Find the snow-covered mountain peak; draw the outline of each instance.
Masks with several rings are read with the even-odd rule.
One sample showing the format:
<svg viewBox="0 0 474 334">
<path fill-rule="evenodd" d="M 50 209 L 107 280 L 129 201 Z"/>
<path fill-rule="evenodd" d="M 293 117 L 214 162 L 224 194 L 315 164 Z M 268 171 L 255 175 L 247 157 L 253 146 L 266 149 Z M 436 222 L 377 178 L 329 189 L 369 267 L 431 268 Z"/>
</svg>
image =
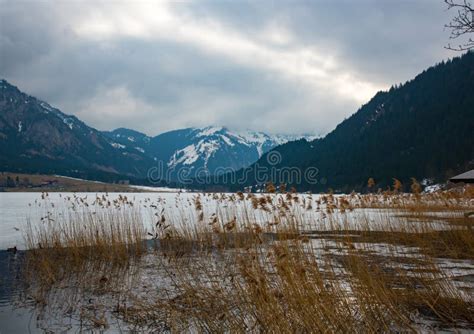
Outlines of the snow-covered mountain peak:
<svg viewBox="0 0 474 334">
<path fill-rule="evenodd" d="M 200 128 L 195 128 L 196 132 L 197 130 L 198 132 L 196 135 L 196 137 L 205 137 L 210 136 L 222 131 L 227 130 L 223 127 L 209 126 L 208 127 Z"/>
<path fill-rule="evenodd" d="M 178 172 L 180 168 L 186 168 L 191 171 L 191 175 L 195 172 L 213 174 L 222 169 L 235 170 L 248 166 L 256 161 L 265 153 L 277 146 L 292 140 L 299 139 L 303 136 L 270 135 L 262 132 L 252 131 L 234 131 L 222 126 L 208 126 L 182 129 L 166 132 L 155 137 L 149 137 L 136 131 L 122 128 L 107 133 L 113 146 L 117 148 L 127 147 L 142 152 L 157 161 L 162 161 L 164 166 L 169 170 Z"/>
</svg>

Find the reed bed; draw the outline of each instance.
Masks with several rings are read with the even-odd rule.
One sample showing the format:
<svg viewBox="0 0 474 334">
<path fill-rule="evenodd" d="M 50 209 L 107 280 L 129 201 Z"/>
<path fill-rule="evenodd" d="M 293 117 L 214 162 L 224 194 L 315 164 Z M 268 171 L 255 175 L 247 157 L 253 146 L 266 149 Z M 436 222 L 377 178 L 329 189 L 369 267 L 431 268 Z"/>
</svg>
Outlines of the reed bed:
<svg viewBox="0 0 474 334">
<path fill-rule="evenodd" d="M 49 202 L 48 193 L 43 193 L 41 202 L 44 208 L 44 214 L 39 223 L 28 222 L 25 232 L 25 243 L 27 250 L 25 254 L 22 272 L 23 282 L 27 288 L 27 297 L 42 308 L 47 302 L 49 293 L 55 289 L 61 289 L 65 286 L 76 287 L 80 291 L 94 289 L 100 291 L 117 284 L 134 268 L 146 251 L 145 236 L 145 229 L 142 223 L 140 213 L 124 195 L 112 202 L 105 197 L 95 197 L 93 203 L 89 204 L 86 199 L 73 195 L 64 199 L 67 205 L 65 210 L 54 209 L 54 204 Z M 64 301 L 64 305 L 71 305 L 66 310 L 70 309 L 75 303 Z"/>
<path fill-rule="evenodd" d="M 149 198 L 137 203 L 123 197 L 111 202 L 106 196 L 96 198 L 93 205 L 76 198 L 73 213 L 36 226 L 30 225 L 25 238 L 30 249 L 25 273 L 30 287 L 26 293 L 40 295 L 44 303 L 53 307 L 51 292 L 62 286 L 61 295 L 74 290 L 73 297 L 61 297 L 75 301 L 84 316 L 84 302 L 92 299 L 101 305 L 88 318 L 90 327 L 106 327 L 116 318 L 128 329 L 143 332 L 169 331 L 174 332 L 397 332 L 429 330 L 474 330 L 474 286 L 471 279 L 474 275 L 474 246 L 473 217 L 468 214 L 473 208 L 473 193 L 469 190 L 431 194 L 386 193 L 362 195 L 305 195 L 289 192 L 274 194 L 211 194 L 177 195 L 174 200 Z M 148 216 L 151 224 L 144 224 L 144 215 Z"/>
</svg>

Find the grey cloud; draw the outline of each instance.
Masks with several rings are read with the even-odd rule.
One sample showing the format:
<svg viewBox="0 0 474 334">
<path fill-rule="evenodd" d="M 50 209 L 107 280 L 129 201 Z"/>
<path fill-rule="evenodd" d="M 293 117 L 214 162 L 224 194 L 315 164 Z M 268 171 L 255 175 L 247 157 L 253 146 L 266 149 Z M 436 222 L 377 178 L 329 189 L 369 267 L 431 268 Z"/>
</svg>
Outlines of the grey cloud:
<svg viewBox="0 0 474 334">
<path fill-rule="evenodd" d="M 334 1 L 326 0 L 312 1 L 308 0 L 276 2 L 268 1 L 246 2 L 246 6 L 240 6 L 234 2 L 230 5 L 221 2 L 217 4 L 212 0 L 203 3 L 202 1 L 195 3 L 193 9 L 207 17 L 223 17 L 228 24 L 251 33 L 256 33 L 268 24 L 272 23 L 288 28 L 297 39 L 298 43 L 304 45 L 316 45 L 329 55 L 333 55 L 343 58 L 348 67 L 357 69 L 372 80 L 385 84 L 403 82 L 432 64 L 453 56 L 452 52 L 442 48 L 447 44 L 449 33 L 443 28 L 453 14 L 448 12 L 443 1 L 417 0 L 419 1 L 365 0 L 358 1 L 346 0 Z"/>
<path fill-rule="evenodd" d="M 88 39 L 77 35 L 74 26 L 84 15 L 94 14 L 94 7 L 89 3 L 82 13 L 81 3 L 23 2 L 3 1 L 0 10 L 0 74 L 24 90 L 57 106 L 65 112 L 75 114 L 94 127 L 104 129 L 125 126 L 151 134 L 186 126 L 223 125 L 239 129 L 247 128 L 272 132 L 299 133 L 325 133 L 358 108 L 361 102 L 343 98 L 322 83 L 312 86 L 295 77 L 258 64 L 253 65 L 213 51 L 182 40 L 117 35 L 112 38 Z M 326 69 L 330 76 L 348 73 L 377 87 L 387 88 L 391 85 L 409 79 L 421 70 L 452 55 L 442 48 L 448 37 L 442 26 L 450 19 L 441 2 L 425 1 L 344 1 L 336 3 L 331 1 L 265 2 L 208 2 L 174 3 L 170 9 L 196 22 L 216 22 L 230 31 L 270 46 L 272 29 L 288 34 L 288 40 L 276 41 L 271 50 L 282 51 L 312 48 L 337 64 L 335 69 Z M 101 3 L 101 8 L 114 3 Z"/>
</svg>

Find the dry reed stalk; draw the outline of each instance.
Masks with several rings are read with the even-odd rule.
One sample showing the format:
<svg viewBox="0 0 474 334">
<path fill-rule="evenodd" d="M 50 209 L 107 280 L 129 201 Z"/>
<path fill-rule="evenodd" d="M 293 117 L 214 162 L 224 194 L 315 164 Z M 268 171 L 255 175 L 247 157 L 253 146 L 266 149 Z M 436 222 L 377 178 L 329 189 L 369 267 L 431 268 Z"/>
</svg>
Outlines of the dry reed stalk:
<svg viewBox="0 0 474 334">
<path fill-rule="evenodd" d="M 455 285 L 449 274 L 438 265 L 442 258 L 474 260 L 474 238 L 471 218 L 458 215 L 473 199 L 449 193 L 431 195 L 381 194 L 337 196 L 330 194 L 315 198 L 290 192 L 285 194 L 265 195 L 241 194 L 196 196 L 171 216 L 156 206 L 156 229 L 151 233 L 156 243 L 154 259 L 156 267 L 166 272 L 172 292 L 165 296 L 130 291 L 128 297 L 134 305 L 117 307 L 117 312 L 130 324 L 151 329 L 167 328 L 173 331 L 234 332 L 373 332 L 418 331 L 427 319 L 441 326 L 473 329 L 474 301 Z M 79 221 L 85 226 L 67 223 L 46 223 L 42 228 L 30 230 L 26 238 L 31 248 L 41 243 L 42 247 L 31 251 L 37 269 L 46 280 L 59 281 L 64 277 L 57 275 L 59 265 L 73 263 L 75 267 L 92 266 L 104 260 L 120 264 L 144 252 L 142 241 L 145 233 L 138 216 L 128 215 L 114 211 L 98 219 L 88 213 Z M 443 210 L 457 223 L 445 223 L 442 230 L 428 213 Z M 359 214 L 355 226 L 347 223 L 348 215 L 368 207 L 386 210 L 378 214 Z M 205 210 L 210 200 L 218 204 L 211 215 Z M 121 203 L 110 203 L 102 198 L 103 206 L 118 209 Z M 316 221 L 308 221 L 308 211 L 318 213 Z M 128 203 L 127 198 L 118 201 Z"/>
</svg>

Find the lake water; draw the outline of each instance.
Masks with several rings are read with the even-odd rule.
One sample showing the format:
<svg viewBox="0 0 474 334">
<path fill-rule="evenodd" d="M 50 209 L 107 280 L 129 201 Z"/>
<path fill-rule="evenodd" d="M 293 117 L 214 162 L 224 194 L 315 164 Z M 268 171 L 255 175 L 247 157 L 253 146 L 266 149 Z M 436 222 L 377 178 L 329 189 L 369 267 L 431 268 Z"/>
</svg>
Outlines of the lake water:
<svg viewBox="0 0 474 334">
<path fill-rule="evenodd" d="M 228 200 L 232 194 L 210 194 L 204 195 L 196 193 L 128 193 L 124 194 L 114 193 L 49 193 L 46 198 L 42 198 L 42 193 L 0 193 L 0 251 L 15 246 L 19 249 L 25 249 L 24 232 L 28 222 L 33 226 L 43 223 L 43 219 L 48 216 L 58 220 L 68 219 L 72 210 L 77 213 L 86 208 L 90 212 L 104 210 L 95 203 L 98 196 L 113 204 L 106 210 L 115 210 L 113 202 L 126 195 L 128 201 L 133 203 L 134 210 L 147 228 L 153 228 L 156 217 L 153 213 L 164 211 L 170 223 L 178 224 L 195 223 L 197 219 L 194 200 L 199 195 L 202 206 L 205 220 L 215 213 L 221 213 L 230 220 L 234 215 L 238 218 L 244 216 L 247 220 L 249 212 L 254 223 L 265 223 L 271 221 L 274 217 L 274 210 L 253 210 L 251 201 Z M 390 215 L 390 210 L 382 209 L 359 209 L 343 212 L 335 212 L 330 215 L 324 213 L 324 206 L 317 203 L 320 195 L 299 195 L 300 201 L 291 204 L 289 214 L 306 224 L 306 229 L 326 230 L 341 227 L 353 229 L 365 229 L 369 223 L 371 230 L 383 229 L 386 224 L 402 224 L 401 219 Z M 273 205 L 279 202 L 285 195 L 273 195 Z M 444 229 L 444 224 L 439 222 L 431 228 Z"/>
<path fill-rule="evenodd" d="M 113 202 L 126 196 L 128 202 L 133 203 L 134 210 L 138 213 L 145 226 L 150 228 L 156 218 L 153 214 L 163 209 L 169 219 L 176 218 L 176 223 L 183 221 L 191 221 L 195 217 L 194 200 L 198 194 L 194 193 L 172 193 L 168 192 L 158 193 L 144 193 L 48 193 L 44 199 L 42 193 L 0 193 L 0 249 L 4 250 L 15 246 L 19 249 L 25 249 L 24 234 L 28 221 L 32 225 L 43 224 L 45 217 L 50 216 L 57 220 L 67 220 L 71 212 L 79 213 L 86 208 L 90 212 L 107 210 L 112 211 L 117 210 Z M 214 213 L 218 207 L 226 207 L 225 201 L 209 195 L 201 198 L 203 209 L 207 215 Z M 112 204 L 108 209 L 104 209 L 94 203 L 99 196 Z"/>
<path fill-rule="evenodd" d="M 46 216 L 48 212 L 53 212 L 57 215 L 65 214 L 71 207 L 74 198 L 84 199 L 88 203 L 92 203 L 97 196 L 101 196 L 106 194 L 82 193 L 50 193 L 44 200 L 41 193 L 0 193 L 0 334 L 42 333 L 38 326 L 37 312 L 32 308 L 14 305 L 15 298 L 19 292 L 15 288 L 15 279 L 18 263 L 22 255 L 21 252 L 15 254 L 6 251 L 7 248 L 16 247 L 20 250 L 25 248 L 23 235 L 28 222 L 35 224 L 42 224 L 42 217 Z M 129 193 L 125 196 L 138 205 L 147 201 L 158 201 L 170 209 L 176 201 L 177 193 Z M 58 331 L 70 330 L 78 332 L 80 328 L 77 323 L 70 323 L 68 328 L 59 328 Z M 143 218 L 146 223 L 151 224 L 151 218 L 143 207 Z M 106 196 L 112 201 L 118 198 L 120 194 L 110 193 Z M 180 194 L 187 200 L 193 197 L 188 194 Z M 109 332 L 114 332 L 114 328 L 109 328 Z"/>
<path fill-rule="evenodd" d="M 209 218 L 217 212 L 224 221 L 233 217 L 250 219 L 256 223 L 264 224 L 273 220 L 276 210 L 253 209 L 252 200 L 239 201 L 234 195 L 228 194 L 221 195 L 211 194 L 204 195 L 195 193 L 128 193 L 124 194 L 112 193 L 49 193 L 44 199 L 42 193 L 0 193 L 0 334 L 32 333 L 41 332 L 38 328 L 37 313 L 31 308 L 14 306 L 13 302 L 17 293 L 14 286 L 16 271 L 15 267 L 22 253 L 13 254 L 5 249 L 16 246 L 20 250 L 25 248 L 23 237 L 28 222 L 33 226 L 44 223 L 46 218 L 55 221 L 68 219 L 71 212 L 80 213 L 84 210 L 89 213 L 104 210 L 114 211 L 124 209 L 113 203 L 126 195 L 128 202 L 143 222 L 147 229 L 154 226 L 157 212 L 165 212 L 169 224 L 197 224 L 197 215 L 195 199 L 199 195 L 204 215 L 203 224 L 208 224 Z M 329 216 L 323 206 L 318 203 L 320 195 L 298 195 L 301 199 L 291 204 L 287 214 L 306 224 L 305 228 L 309 230 L 331 230 L 339 226 L 348 229 L 364 229 L 369 225 L 372 230 L 383 229 L 385 223 L 393 227 L 393 223 L 403 226 L 410 223 L 384 209 L 356 209 L 344 212 L 336 212 Z M 273 195 L 269 207 L 280 201 L 285 195 Z M 104 198 L 106 203 L 110 202 L 107 208 L 97 204 L 97 197 Z M 442 230 L 446 225 L 438 221 L 433 226 Z M 71 323 L 68 330 L 80 331 L 76 324 Z M 114 332 L 113 326 L 108 332 Z"/>
<path fill-rule="evenodd" d="M 75 198 L 91 205 L 97 196 L 101 197 L 104 195 L 112 202 L 121 196 L 127 196 L 128 199 L 143 209 L 143 213 L 142 217 L 145 224 L 151 224 L 151 218 L 147 211 L 144 207 L 146 202 L 159 202 L 161 206 L 165 206 L 169 210 L 175 208 L 176 203 L 180 201 L 186 202 L 192 199 L 195 195 L 187 193 L 171 193 L 127 193 L 123 195 L 116 193 L 48 193 L 47 198 L 43 199 L 41 193 L 0 193 L 0 249 L 5 249 L 16 246 L 19 249 L 24 249 L 24 233 L 26 225 L 29 221 L 33 225 L 42 223 L 42 218 L 46 216 L 48 212 L 52 212 L 56 215 L 62 215 L 66 216 Z"/>
</svg>

